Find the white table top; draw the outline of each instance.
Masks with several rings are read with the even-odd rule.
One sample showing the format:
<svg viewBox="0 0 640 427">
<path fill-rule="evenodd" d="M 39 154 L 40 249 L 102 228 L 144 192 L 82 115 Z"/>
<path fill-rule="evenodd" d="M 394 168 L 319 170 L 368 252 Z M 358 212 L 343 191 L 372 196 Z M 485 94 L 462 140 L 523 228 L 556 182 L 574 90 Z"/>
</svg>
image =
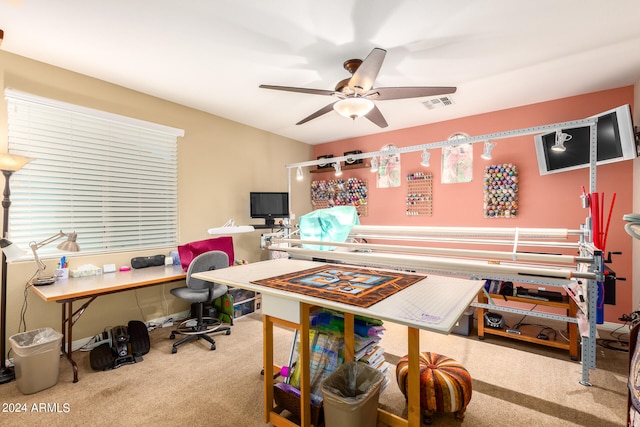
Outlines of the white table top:
<svg viewBox="0 0 640 427">
<path fill-rule="evenodd" d="M 208 233 L 212 235 L 230 235 L 234 234 L 251 232 L 255 230 L 254 226 L 248 225 L 238 226 L 232 225 L 234 226 L 228 226 L 226 225 L 221 227 L 216 227 L 208 229 Z"/>
<path fill-rule="evenodd" d="M 402 290 L 367 308 L 360 307 L 306 295 L 277 289 L 252 283 L 254 281 L 296 272 L 328 264 L 313 261 L 290 259 L 274 259 L 230 268 L 193 274 L 193 277 L 265 294 L 349 313 L 361 315 L 426 330 L 448 334 L 463 313 L 474 300 L 485 282 L 481 280 L 473 280 L 431 275 L 426 275 L 424 279 Z"/>
<path fill-rule="evenodd" d="M 37 286 L 31 287 L 44 301 L 61 301 L 89 297 L 116 292 L 185 279 L 186 274 L 180 265 L 151 267 L 121 272 L 107 273 L 99 275 L 62 279 L 58 279 L 53 285 Z"/>
</svg>

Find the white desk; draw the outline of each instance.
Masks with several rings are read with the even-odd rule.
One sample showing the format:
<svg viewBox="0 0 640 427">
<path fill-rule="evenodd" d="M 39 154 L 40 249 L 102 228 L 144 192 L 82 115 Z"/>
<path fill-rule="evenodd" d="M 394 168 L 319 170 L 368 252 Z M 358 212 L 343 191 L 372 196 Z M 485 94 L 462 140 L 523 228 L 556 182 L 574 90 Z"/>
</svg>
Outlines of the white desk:
<svg viewBox="0 0 640 427">
<path fill-rule="evenodd" d="M 88 306 L 92 302 L 99 296 L 124 291 L 185 279 L 186 274 L 180 265 L 164 266 L 135 269 L 124 272 L 107 273 L 102 275 L 63 279 L 59 279 L 53 285 L 37 286 L 31 287 L 35 293 L 47 302 L 54 301 L 62 304 L 62 331 L 63 335 L 62 350 L 73 367 L 74 375 L 74 383 L 78 381 L 78 368 L 72 357 L 73 326 Z M 73 301 L 89 298 L 86 302 L 74 312 L 73 307 Z"/>
<path fill-rule="evenodd" d="M 361 315 L 408 326 L 409 385 L 408 396 L 408 420 L 379 409 L 379 420 L 391 426 L 420 427 L 419 377 L 419 329 L 448 334 L 462 314 L 475 298 L 483 285 L 483 281 L 461 279 L 429 275 L 424 279 L 367 308 L 358 307 L 298 293 L 294 293 L 252 283 L 254 281 L 296 272 L 326 264 L 312 261 L 285 259 L 275 259 L 231 268 L 197 273 L 192 277 L 216 282 L 261 293 L 262 297 L 264 348 L 264 421 L 279 426 L 291 426 L 290 422 L 273 411 L 273 324 L 281 324 L 300 331 L 300 355 L 301 377 L 300 381 L 301 401 L 301 425 L 310 426 L 309 351 L 309 316 L 311 307 L 318 306 L 345 313 L 345 360 L 353 360 L 353 315 Z M 437 313 L 428 311 L 436 309 Z"/>
</svg>

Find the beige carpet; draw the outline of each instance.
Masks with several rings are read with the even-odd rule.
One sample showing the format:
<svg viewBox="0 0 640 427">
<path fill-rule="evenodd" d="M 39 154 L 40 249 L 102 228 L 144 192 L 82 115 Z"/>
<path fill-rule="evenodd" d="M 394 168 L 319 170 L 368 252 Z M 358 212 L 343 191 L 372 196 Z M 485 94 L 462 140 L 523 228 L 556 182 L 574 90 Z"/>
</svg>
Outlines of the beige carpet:
<svg viewBox="0 0 640 427">
<path fill-rule="evenodd" d="M 259 314 L 236 319 L 231 335 L 216 335 L 217 349 L 212 352 L 204 341 L 185 345 L 175 354 L 171 354 L 170 329 L 158 329 L 151 333 L 151 349 L 142 362 L 105 372 L 91 371 L 87 352 L 73 353 L 80 367 L 80 382 L 73 384 L 71 366 L 64 358 L 60 362 L 60 377 L 57 385 L 34 394 L 23 395 L 15 382 L 0 385 L 0 424 L 7 426 L 133 426 L 187 426 L 244 427 L 263 426 L 262 357 L 262 325 Z M 433 426 L 592 426 L 596 427 L 623 426 L 626 421 L 626 405 L 627 353 L 598 347 L 598 369 L 591 372 L 591 387 L 579 385 L 581 365 L 569 359 L 568 353 L 534 345 L 518 344 L 514 341 L 495 337 L 480 341 L 475 337 L 449 336 L 420 332 L 420 350 L 443 353 L 463 363 L 473 376 L 473 396 L 463 423 L 455 421 L 452 414 L 435 414 Z M 406 353 L 406 328 L 388 323 L 382 345 L 387 350 L 386 359 L 393 363 Z M 390 384 L 380 397 L 380 405 L 397 414 L 406 414 L 404 399 L 397 387 L 393 370 Z M 293 335 L 290 331 L 278 328 L 275 332 L 275 363 L 286 364 Z"/>
</svg>

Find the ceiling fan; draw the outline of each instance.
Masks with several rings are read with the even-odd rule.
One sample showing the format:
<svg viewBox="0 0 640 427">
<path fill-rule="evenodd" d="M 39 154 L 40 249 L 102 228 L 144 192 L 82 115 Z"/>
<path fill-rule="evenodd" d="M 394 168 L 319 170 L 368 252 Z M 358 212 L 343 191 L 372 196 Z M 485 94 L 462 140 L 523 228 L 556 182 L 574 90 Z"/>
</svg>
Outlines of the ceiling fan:
<svg viewBox="0 0 640 427">
<path fill-rule="evenodd" d="M 457 87 L 373 87 L 374 82 L 380 70 L 386 54 L 386 50 L 379 48 L 374 48 L 364 60 L 356 59 L 351 59 L 344 62 L 343 66 L 352 76 L 339 82 L 333 90 L 328 90 L 282 86 L 264 85 L 258 86 L 262 88 L 319 95 L 333 96 L 338 98 L 338 100 L 324 107 L 295 124 L 300 125 L 334 110 L 346 117 L 354 119 L 364 116 L 379 127 L 384 128 L 389 126 L 382 114 L 373 101 L 377 99 L 381 101 L 441 95 L 455 92 Z"/>
</svg>

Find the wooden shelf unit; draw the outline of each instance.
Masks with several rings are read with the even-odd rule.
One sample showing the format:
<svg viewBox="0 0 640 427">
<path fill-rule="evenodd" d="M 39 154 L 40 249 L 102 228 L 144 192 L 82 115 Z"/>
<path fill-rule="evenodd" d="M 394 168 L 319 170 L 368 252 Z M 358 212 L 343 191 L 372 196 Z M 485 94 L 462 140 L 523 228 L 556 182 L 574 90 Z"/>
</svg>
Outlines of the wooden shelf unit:
<svg viewBox="0 0 640 427">
<path fill-rule="evenodd" d="M 578 328 L 576 323 L 567 323 L 569 332 L 568 335 L 569 343 L 557 338 L 545 340 L 537 338 L 537 336 L 527 335 L 524 331 L 520 334 L 516 334 L 508 332 L 504 329 L 485 327 L 484 322 L 484 315 L 487 309 L 478 306 L 478 338 L 483 340 L 486 334 L 496 335 L 528 342 L 561 349 L 569 351 L 570 356 L 572 360 L 579 360 L 579 351 Z M 506 298 L 507 302 L 515 302 L 562 309 L 567 311 L 567 317 L 577 317 L 577 306 L 574 300 L 563 294 L 563 301 L 548 301 L 515 296 L 505 296 L 498 294 L 490 294 L 491 298 L 495 300 L 504 300 Z M 478 296 L 478 302 L 486 304 L 489 302 L 485 292 L 481 291 Z"/>
<path fill-rule="evenodd" d="M 360 163 L 358 164 L 347 164 L 341 165 L 341 170 L 343 171 L 353 169 L 369 168 L 371 164 L 365 163 Z M 313 173 L 319 173 L 334 172 L 335 174 L 335 169 L 332 167 L 327 167 L 323 168 L 312 169 L 308 172 Z"/>
</svg>

